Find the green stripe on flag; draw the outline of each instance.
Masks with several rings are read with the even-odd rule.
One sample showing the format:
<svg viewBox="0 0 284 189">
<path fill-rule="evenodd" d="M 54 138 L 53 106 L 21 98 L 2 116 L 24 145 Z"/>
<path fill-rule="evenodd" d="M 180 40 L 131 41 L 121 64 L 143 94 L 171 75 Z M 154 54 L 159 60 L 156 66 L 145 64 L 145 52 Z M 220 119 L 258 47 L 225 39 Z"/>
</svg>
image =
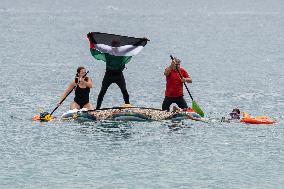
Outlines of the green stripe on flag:
<svg viewBox="0 0 284 189">
<path fill-rule="evenodd" d="M 130 56 L 117 56 L 111 55 L 107 53 L 103 53 L 95 49 L 90 49 L 92 55 L 95 59 L 104 61 L 105 63 L 106 61 L 106 68 L 110 69 L 111 70 L 123 70 L 125 68 L 125 64 L 126 64 L 130 61 L 132 57 Z"/>
</svg>

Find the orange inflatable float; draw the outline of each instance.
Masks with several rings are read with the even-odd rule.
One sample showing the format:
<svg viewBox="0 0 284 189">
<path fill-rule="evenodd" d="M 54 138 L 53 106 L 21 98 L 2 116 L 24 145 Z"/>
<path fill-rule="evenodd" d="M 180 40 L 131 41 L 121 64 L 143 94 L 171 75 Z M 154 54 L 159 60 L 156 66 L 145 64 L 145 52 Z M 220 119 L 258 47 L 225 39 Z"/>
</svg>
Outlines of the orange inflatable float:
<svg viewBox="0 0 284 189">
<path fill-rule="evenodd" d="M 243 112 L 243 117 L 240 122 L 255 124 L 272 124 L 276 122 L 273 120 L 268 116 L 261 116 L 251 117 L 247 112 Z"/>
<path fill-rule="evenodd" d="M 32 119 L 35 121 L 39 121 L 40 119 L 40 115 L 34 115 Z"/>
</svg>

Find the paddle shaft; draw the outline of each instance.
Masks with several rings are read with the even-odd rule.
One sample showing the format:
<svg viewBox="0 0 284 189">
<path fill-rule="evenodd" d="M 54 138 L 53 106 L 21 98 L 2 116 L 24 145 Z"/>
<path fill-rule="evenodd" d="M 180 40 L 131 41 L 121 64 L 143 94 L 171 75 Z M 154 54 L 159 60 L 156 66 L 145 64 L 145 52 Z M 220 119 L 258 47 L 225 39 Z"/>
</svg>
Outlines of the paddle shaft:
<svg viewBox="0 0 284 189">
<path fill-rule="evenodd" d="M 183 82 L 184 85 L 187 91 L 190 96 L 190 97 L 193 101 L 193 98 L 185 82 Z M 179 70 L 177 65 L 176 64 L 176 69 L 181 79 L 183 78 Z M 173 62 L 174 61 L 175 62 L 174 58 L 173 58 L 171 54 L 170 56 Z"/>
<path fill-rule="evenodd" d="M 70 90 L 68 94 L 63 98 L 59 104 L 61 104 L 70 94 L 70 92 L 71 94 L 73 90 L 79 85 L 80 81 L 78 79 L 78 81 L 74 87 L 73 86 L 72 90 Z M 50 114 L 51 115 L 57 110 L 59 106 L 58 106 L 55 108 L 54 109 Z M 87 71 L 82 78 L 84 78 L 89 72 L 90 71 Z"/>
</svg>

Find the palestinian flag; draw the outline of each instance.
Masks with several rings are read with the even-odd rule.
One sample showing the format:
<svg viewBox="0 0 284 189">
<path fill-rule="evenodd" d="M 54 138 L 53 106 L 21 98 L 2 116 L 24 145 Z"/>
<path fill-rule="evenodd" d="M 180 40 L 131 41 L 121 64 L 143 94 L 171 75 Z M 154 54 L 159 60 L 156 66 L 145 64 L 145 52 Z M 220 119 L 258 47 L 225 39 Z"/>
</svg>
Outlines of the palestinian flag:
<svg viewBox="0 0 284 189">
<path fill-rule="evenodd" d="M 97 32 L 93 32 L 88 34 L 88 37 L 90 41 L 90 47 L 91 53 L 94 58 L 98 60 L 101 60 L 107 63 L 107 68 L 113 70 L 123 70 L 125 66 L 131 59 L 131 57 L 139 53 L 147 43 L 148 39 L 144 38 L 139 38 L 124 36 L 117 35 Z"/>
</svg>

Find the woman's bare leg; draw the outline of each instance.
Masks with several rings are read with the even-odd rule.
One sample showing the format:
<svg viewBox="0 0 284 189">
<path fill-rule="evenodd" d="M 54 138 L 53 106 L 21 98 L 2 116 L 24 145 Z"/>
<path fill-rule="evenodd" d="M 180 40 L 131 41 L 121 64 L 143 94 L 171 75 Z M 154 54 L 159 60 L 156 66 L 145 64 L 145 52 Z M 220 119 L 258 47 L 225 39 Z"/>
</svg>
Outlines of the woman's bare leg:
<svg viewBox="0 0 284 189">
<path fill-rule="evenodd" d="M 70 110 L 77 109 L 78 109 L 79 111 L 80 107 L 77 103 L 73 101 L 74 102 L 71 102 L 70 106 Z"/>
</svg>

